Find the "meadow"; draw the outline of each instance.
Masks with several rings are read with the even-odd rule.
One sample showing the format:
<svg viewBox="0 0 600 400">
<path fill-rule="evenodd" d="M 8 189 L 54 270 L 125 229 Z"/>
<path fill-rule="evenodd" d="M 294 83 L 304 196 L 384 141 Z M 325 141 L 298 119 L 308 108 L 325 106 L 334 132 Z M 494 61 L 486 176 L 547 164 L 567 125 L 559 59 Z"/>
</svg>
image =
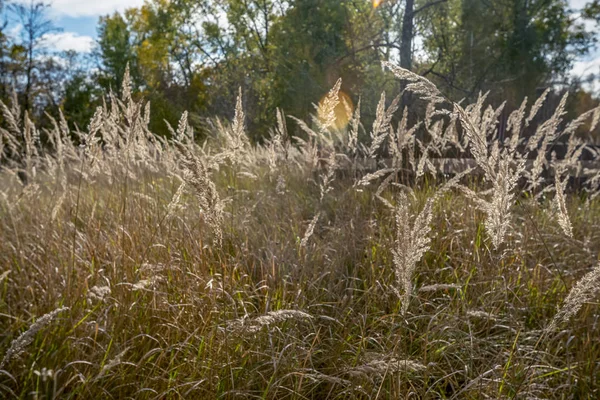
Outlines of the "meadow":
<svg viewBox="0 0 600 400">
<path fill-rule="evenodd" d="M 318 105 L 313 121 L 295 121 L 280 111 L 269 141 L 252 145 L 247 137 L 241 90 L 233 121 L 214 121 L 207 141 L 197 141 L 185 113 L 167 140 L 148 130 L 150 105 L 132 95 L 126 75 L 121 97 L 110 94 L 84 131 L 73 131 L 61 117 L 51 130 L 40 132 L 14 103 L 1 106 L 6 126 L 0 130 L 0 398 L 69 399 L 73 398 L 198 399 L 233 398 L 292 399 L 591 399 L 600 397 L 600 330 L 597 292 L 600 288 L 600 169 L 580 162 L 583 154 L 599 162 L 599 155 L 579 138 L 582 131 L 593 130 L 600 120 L 600 107 L 566 122 L 564 97 L 550 117 L 533 125 L 548 93 L 523 104 L 509 116 L 504 139 L 497 135 L 502 108 L 488 106 L 484 95 L 471 105 L 451 103 L 430 81 L 387 63 L 389 73 L 406 82 L 406 91 L 424 104 L 422 115 L 411 117 L 399 107 L 402 94 L 382 95 L 372 127 L 362 126 L 360 104 L 351 107 L 339 94 L 340 80 Z M 471 157 L 474 167 L 444 174 L 442 162 L 450 152 Z M 304 137 L 290 137 L 287 124 L 300 124 Z M 558 157 L 552 146 L 564 142 L 565 153 Z"/>
</svg>

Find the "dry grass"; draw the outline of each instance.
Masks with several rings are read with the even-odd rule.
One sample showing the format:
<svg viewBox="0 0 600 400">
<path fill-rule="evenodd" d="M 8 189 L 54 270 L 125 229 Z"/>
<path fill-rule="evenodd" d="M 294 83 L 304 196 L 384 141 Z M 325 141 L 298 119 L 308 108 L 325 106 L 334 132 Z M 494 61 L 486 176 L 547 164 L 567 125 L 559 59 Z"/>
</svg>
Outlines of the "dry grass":
<svg viewBox="0 0 600 400">
<path fill-rule="evenodd" d="M 405 117 L 394 129 L 391 117 L 398 105 L 379 104 L 377 125 L 371 130 L 362 129 L 358 111 L 348 110 L 349 132 L 331 131 L 340 83 L 332 89 L 311 126 L 304 124 L 307 140 L 290 142 L 282 113 L 270 142 L 256 148 L 245 138 L 243 104 L 239 101 L 232 124 L 217 122 L 215 136 L 208 144 L 198 145 L 184 115 L 170 142 L 153 136 L 147 129 L 147 106 L 133 100 L 127 87 L 123 99 L 110 98 L 107 106 L 97 112 L 86 132 L 70 132 L 64 121 L 57 121 L 49 148 L 39 145 L 37 130 L 12 107 L 2 106 L 9 129 L 0 131 L 4 148 L 0 195 L 0 398 L 291 398 L 446 398 L 598 398 L 600 348 L 597 298 L 600 243 L 600 203 L 593 185 L 578 193 L 566 193 L 566 171 L 576 163 L 582 144 L 573 139 L 569 162 L 542 158 L 533 164 L 543 172 L 524 170 L 531 140 L 519 136 L 521 129 L 532 121 L 543 100 L 528 113 L 525 104 L 510 117 L 510 140 L 501 144 L 494 135 L 498 110 L 484 107 L 484 97 L 467 107 L 449 104 L 431 83 L 390 65 L 412 90 L 432 103 L 416 128 L 407 126 Z M 471 150 L 479 168 L 447 181 L 430 160 L 450 147 Z M 559 110 L 535 140 L 548 143 L 576 130 L 561 125 Z M 359 167 L 375 160 L 376 170 L 363 170 Z M 552 180 L 547 172 L 561 172 Z"/>
</svg>

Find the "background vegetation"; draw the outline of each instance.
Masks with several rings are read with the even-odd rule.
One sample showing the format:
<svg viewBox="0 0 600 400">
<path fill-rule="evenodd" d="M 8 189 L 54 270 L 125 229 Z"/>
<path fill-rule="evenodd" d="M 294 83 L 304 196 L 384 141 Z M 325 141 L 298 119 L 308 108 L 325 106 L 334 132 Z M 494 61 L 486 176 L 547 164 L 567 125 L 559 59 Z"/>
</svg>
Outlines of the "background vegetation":
<svg viewBox="0 0 600 400">
<path fill-rule="evenodd" d="M 174 125 L 183 111 L 190 112 L 190 121 L 199 134 L 207 133 L 203 126 L 207 117 L 219 116 L 230 118 L 238 88 L 242 86 L 250 134 L 253 140 L 263 140 L 274 122 L 275 107 L 304 120 L 313 112 L 312 104 L 317 103 L 339 77 L 343 78 L 343 91 L 355 105 L 361 97 L 365 121 L 372 122 L 380 93 L 384 90 L 397 91 L 403 83 L 387 79 L 379 66 L 381 61 L 389 60 L 430 79 L 451 99 L 474 101 L 480 91 L 491 91 L 490 99 L 495 106 L 507 100 L 507 113 L 518 107 L 525 96 L 536 98 L 548 87 L 572 92 L 568 107 L 572 117 L 591 107 L 597 101 L 569 74 L 575 58 L 589 54 L 595 47 L 599 4 L 591 0 L 583 10 L 571 10 L 565 0 L 508 0 L 489 2 L 477 0 L 232 0 L 147 0 L 143 6 L 100 18 L 98 22 L 98 39 L 92 56 L 72 53 L 56 55 L 43 40 L 44 35 L 60 29 L 49 20 L 50 4 L 37 0 L 15 3 L 2 0 L 0 6 L 4 27 L 0 29 L 0 97 L 5 103 L 14 87 L 21 104 L 38 124 L 47 125 L 46 113 L 56 117 L 60 108 L 71 127 L 84 127 L 107 91 L 120 91 L 126 65 L 130 65 L 134 92 L 152 102 L 151 128 L 158 134 L 168 136 L 164 119 Z M 28 28 L 11 37 L 11 26 L 18 23 Z M 595 71 L 581 79 L 596 79 Z M 403 98 L 403 103 L 411 106 L 410 98 Z"/>
</svg>

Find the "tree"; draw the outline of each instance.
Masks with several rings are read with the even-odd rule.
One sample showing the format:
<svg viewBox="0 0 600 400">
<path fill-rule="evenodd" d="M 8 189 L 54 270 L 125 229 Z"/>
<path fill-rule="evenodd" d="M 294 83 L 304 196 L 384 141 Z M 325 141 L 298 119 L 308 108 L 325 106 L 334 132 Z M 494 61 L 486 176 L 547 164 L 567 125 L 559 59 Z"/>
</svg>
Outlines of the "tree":
<svg viewBox="0 0 600 400">
<path fill-rule="evenodd" d="M 30 2 L 25 4 L 20 3 L 10 4 L 10 9 L 16 17 L 18 21 L 23 27 L 20 34 L 21 40 L 20 44 L 23 48 L 26 54 L 25 65 L 25 87 L 23 92 L 24 104 L 24 110 L 31 111 L 33 102 L 32 95 L 41 63 L 40 56 L 46 47 L 44 40 L 46 35 L 59 31 L 53 24 L 53 23 L 46 15 L 47 10 L 50 8 L 50 4 L 40 1 L 30 0 Z"/>
<path fill-rule="evenodd" d="M 115 13 L 111 16 L 100 17 L 98 32 L 98 47 L 97 52 L 100 62 L 100 72 L 98 77 L 99 85 L 106 89 L 121 90 L 122 82 L 127 66 L 129 65 L 132 78 L 137 85 L 140 81 L 137 66 L 137 60 L 132 42 L 130 27 L 121 14 Z"/>
<path fill-rule="evenodd" d="M 561 0 L 509 0 L 501 2 L 482 2 L 478 0 L 452 0 L 428 11 L 429 17 L 420 22 L 429 59 L 425 64 L 426 72 L 435 76 L 437 81 L 455 98 L 473 97 L 480 91 L 491 90 L 493 95 L 508 100 L 511 105 L 519 104 L 523 96 L 534 96 L 539 87 L 564 81 L 575 56 L 585 54 L 595 39 L 572 15 L 565 2 Z"/>
<path fill-rule="evenodd" d="M 584 18 L 594 20 L 598 23 L 600 23 L 600 0 L 594 0 L 585 5 L 585 6 L 582 11 L 583 11 L 582 14 Z"/>
<path fill-rule="evenodd" d="M 4 12 L 5 4 L 4 0 L 0 0 L 0 15 L 4 18 L 0 23 L 0 100 L 5 100 L 7 96 L 8 84 L 8 61 L 7 59 L 10 51 L 9 47 L 9 43 L 7 35 L 5 34 L 5 30 L 8 25 L 8 21 L 6 17 Z"/>
<path fill-rule="evenodd" d="M 433 6 L 449 1 L 447 0 L 434 0 L 427 2 L 415 9 L 415 0 L 405 0 L 405 6 L 402 21 L 402 27 L 400 39 L 400 66 L 411 71 L 412 67 L 413 50 L 412 48 L 414 37 L 414 19 L 422 12 Z"/>
<path fill-rule="evenodd" d="M 92 68 L 92 61 L 89 56 L 79 54 L 73 51 L 66 51 L 61 57 L 65 66 L 67 73 L 60 78 L 61 88 L 59 99 L 60 107 L 66 120 L 73 129 L 77 129 L 84 130 L 96 110 L 97 106 L 101 105 L 102 91 L 93 76 L 89 72 Z"/>
</svg>

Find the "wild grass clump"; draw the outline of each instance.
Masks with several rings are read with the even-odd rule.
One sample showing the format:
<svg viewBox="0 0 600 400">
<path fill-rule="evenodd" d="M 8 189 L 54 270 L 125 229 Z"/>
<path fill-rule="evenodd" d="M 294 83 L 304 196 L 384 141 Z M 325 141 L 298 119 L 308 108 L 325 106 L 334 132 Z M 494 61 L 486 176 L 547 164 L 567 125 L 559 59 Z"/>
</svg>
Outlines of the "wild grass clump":
<svg viewBox="0 0 600 400">
<path fill-rule="evenodd" d="M 472 105 L 453 104 L 427 80 L 392 65 L 385 64 L 426 107 L 413 125 L 398 93 L 390 103 L 382 93 L 373 127 L 365 128 L 360 121 L 360 110 L 340 100 L 340 80 L 317 107 L 311 123 L 296 120 L 304 136 L 290 137 L 285 113 L 277 109 L 277 125 L 263 145 L 252 145 L 247 136 L 241 91 L 232 122 L 212 121 L 214 132 L 205 143 L 198 143 L 185 113 L 169 138 L 157 137 L 148 129 L 150 106 L 134 98 L 126 75 L 120 99 L 111 93 L 84 131 L 72 131 L 61 114 L 51 131 L 39 131 L 16 104 L 0 104 L 4 122 L 0 137 L 0 397 L 13 398 L 350 398 L 598 398 L 597 366 L 600 356 L 597 296 L 599 286 L 600 204 L 597 197 L 600 168 L 597 152 L 578 138 L 583 128 L 597 124 L 600 109 L 591 110 L 571 122 L 564 121 L 564 100 L 546 122 L 538 119 L 547 92 L 529 108 L 526 100 L 508 116 L 504 141 L 498 136 L 498 122 L 504 110 L 487 105 L 484 94 Z M 467 167 L 443 156 L 447 154 L 468 154 Z M 551 153 L 559 139 L 567 143 L 564 158 Z M 596 154 L 595 162 L 581 163 L 582 152 Z M 346 113 L 347 128 L 337 121 L 340 106 Z"/>
</svg>

